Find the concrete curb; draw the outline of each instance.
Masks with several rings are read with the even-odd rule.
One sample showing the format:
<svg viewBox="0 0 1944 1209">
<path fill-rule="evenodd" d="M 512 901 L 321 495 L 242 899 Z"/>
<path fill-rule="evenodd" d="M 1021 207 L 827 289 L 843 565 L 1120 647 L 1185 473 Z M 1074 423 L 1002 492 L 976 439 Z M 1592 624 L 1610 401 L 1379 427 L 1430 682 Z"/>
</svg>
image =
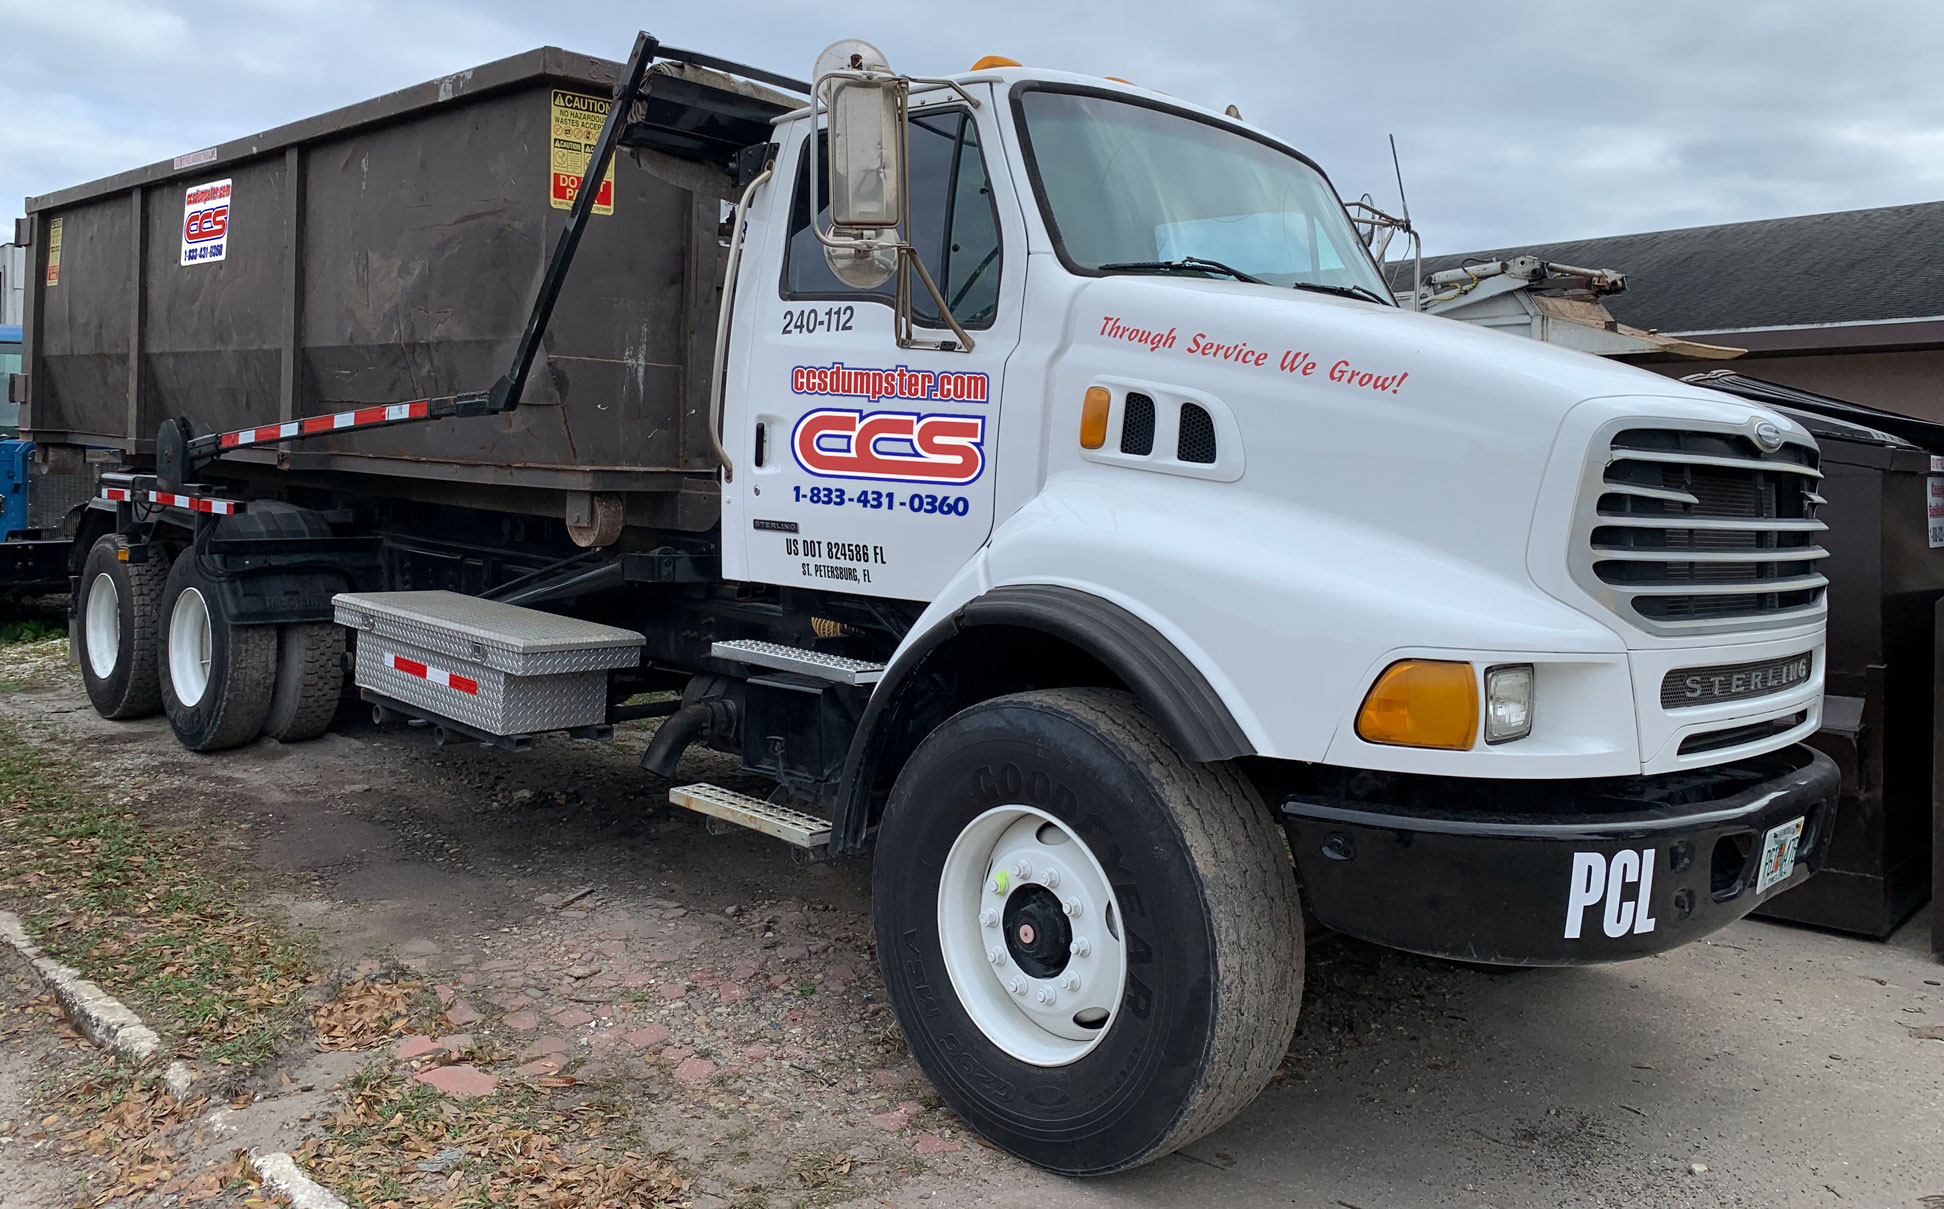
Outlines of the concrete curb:
<svg viewBox="0 0 1944 1209">
<path fill-rule="evenodd" d="M 116 1052 L 132 1062 L 141 1063 L 163 1052 L 162 1040 L 127 1007 L 70 967 L 42 954 L 27 932 L 18 915 L 0 910 L 0 937 L 13 946 L 29 963 L 75 1025 L 92 1042 Z"/>
<path fill-rule="evenodd" d="M 251 1152 L 251 1162 L 266 1186 L 289 1199 L 295 1209 L 347 1209 L 346 1203 L 304 1174 L 289 1154 L 281 1152 Z"/>
</svg>

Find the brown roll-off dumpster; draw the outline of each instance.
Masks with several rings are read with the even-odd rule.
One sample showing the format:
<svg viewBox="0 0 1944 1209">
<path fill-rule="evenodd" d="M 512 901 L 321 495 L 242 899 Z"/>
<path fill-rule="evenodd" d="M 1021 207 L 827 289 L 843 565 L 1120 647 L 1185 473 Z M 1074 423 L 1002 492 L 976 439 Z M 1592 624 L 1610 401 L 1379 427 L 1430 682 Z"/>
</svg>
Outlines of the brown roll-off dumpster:
<svg viewBox="0 0 1944 1209">
<path fill-rule="evenodd" d="M 357 407 L 488 389 L 513 357 L 623 68 L 612 62 L 546 47 L 120 175 L 29 200 L 21 236 L 33 260 L 27 309 L 23 428 L 37 443 L 120 448 L 137 466 L 154 456 L 159 425 L 179 416 L 197 433 L 270 425 Z M 634 523 L 700 529 L 714 523 L 715 467 L 705 421 L 724 254 L 721 201 L 735 197 L 734 151 L 767 140 L 770 119 L 797 104 L 760 86 L 686 62 L 654 65 L 647 92 L 598 195 L 517 407 L 497 415 L 330 436 L 297 450 L 237 451 L 225 463 L 247 479 L 252 468 L 386 475 L 386 495 L 413 495 L 416 481 L 437 481 L 440 501 L 589 522 L 595 502 Z"/>
</svg>

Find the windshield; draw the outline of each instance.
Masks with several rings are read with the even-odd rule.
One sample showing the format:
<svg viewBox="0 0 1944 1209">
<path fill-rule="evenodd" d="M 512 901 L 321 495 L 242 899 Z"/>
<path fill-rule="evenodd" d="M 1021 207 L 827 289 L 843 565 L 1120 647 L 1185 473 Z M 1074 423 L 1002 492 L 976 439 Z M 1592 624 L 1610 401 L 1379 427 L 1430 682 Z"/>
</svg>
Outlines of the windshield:
<svg viewBox="0 0 1944 1209">
<path fill-rule="evenodd" d="M 1068 262 L 1084 270 L 1201 258 L 1279 286 L 1306 285 L 1367 290 L 1388 301 L 1391 296 L 1357 237 L 1340 202 L 1320 173 L 1298 157 L 1227 128 L 1174 112 L 1100 96 L 1033 87 L 1017 97 L 1044 214 Z"/>
</svg>

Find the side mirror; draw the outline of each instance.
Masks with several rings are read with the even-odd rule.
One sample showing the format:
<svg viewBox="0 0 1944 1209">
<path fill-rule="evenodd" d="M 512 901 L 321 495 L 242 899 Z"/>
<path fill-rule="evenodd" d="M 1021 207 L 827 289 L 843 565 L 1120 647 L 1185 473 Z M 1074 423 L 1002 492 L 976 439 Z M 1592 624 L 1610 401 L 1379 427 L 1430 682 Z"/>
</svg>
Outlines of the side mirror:
<svg viewBox="0 0 1944 1209">
<path fill-rule="evenodd" d="M 889 80 L 865 81 L 837 78 L 830 80 L 828 141 L 828 195 L 832 227 L 839 233 L 897 228 L 902 222 L 903 151 L 898 88 Z"/>
<path fill-rule="evenodd" d="M 848 38 L 832 44 L 819 55 L 813 72 L 810 147 L 815 148 L 818 110 L 827 117 L 828 168 L 825 182 L 830 226 L 826 231 L 813 219 L 812 229 L 836 278 L 854 289 L 875 289 L 897 276 L 896 328 L 899 347 L 971 352 L 974 342 L 952 315 L 930 274 L 900 230 L 905 224 L 908 99 L 913 83 L 950 88 L 975 109 L 980 102 L 955 81 L 902 76 L 892 72 L 884 55 L 868 42 Z M 913 332 L 911 282 L 913 275 L 930 296 L 942 321 L 952 329 L 955 340 L 922 340 Z M 813 199 L 812 211 L 823 208 Z"/>
</svg>

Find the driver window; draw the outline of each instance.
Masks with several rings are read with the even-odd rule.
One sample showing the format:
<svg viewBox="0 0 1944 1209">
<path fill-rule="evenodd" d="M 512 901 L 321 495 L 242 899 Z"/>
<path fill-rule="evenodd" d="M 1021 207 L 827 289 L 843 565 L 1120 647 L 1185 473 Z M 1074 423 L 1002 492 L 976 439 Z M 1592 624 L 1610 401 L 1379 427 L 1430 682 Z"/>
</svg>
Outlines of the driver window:
<svg viewBox="0 0 1944 1209">
<path fill-rule="evenodd" d="M 907 234 L 958 321 L 968 329 L 990 327 L 996 315 L 1001 264 L 1001 252 L 995 204 L 974 121 L 968 112 L 958 110 L 915 117 L 910 124 L 908 173 L 910 193 Z M 785 299 L 865 299 L 895 304 L 895 278 L 874 292 L 848 289 L 828 269 L 823 249 L 810 228 L 809 208 L 811 156 L 803 156 L 795 192 L 782 292 Z M 914 320 L 942 327 L 935 305 L 914 273 L 912 287 Z M 826 135 L 819 131 L 817 160 L 821 160 Z M 817 215 L 820 226 L 828 223 L 827 207 Z"/>
</svg>

